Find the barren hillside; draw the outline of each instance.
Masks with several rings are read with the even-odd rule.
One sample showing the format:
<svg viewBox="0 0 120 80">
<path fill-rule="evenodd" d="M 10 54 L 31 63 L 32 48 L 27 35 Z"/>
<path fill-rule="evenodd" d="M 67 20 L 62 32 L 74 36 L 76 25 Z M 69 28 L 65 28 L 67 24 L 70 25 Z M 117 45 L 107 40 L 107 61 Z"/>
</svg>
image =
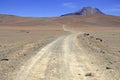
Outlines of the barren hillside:
<svg viewBox="0 0 120 80">
<path fill-rule="evenodd" d="M 64 24 L 70 26 L 68 25 L 76 27 L 81 27 L 81 25 L 84 26 L 99 26 L 103 27 L 101 26 L 110 27 L 119 27 L 120 25 L 120 17 L 116 16 L 104 15 L 95 15 L 79 16 L 74 15 L 70 16 L 57 17 L 45 18 L 34 18 L 26 17 L 22 17 L 7 15 L 0 15 L 0 26 L 4 26 L 2 25 L 7 26 L 49 26 L 47 25 L 52 26 L 60 26 Z"/>
</svg>

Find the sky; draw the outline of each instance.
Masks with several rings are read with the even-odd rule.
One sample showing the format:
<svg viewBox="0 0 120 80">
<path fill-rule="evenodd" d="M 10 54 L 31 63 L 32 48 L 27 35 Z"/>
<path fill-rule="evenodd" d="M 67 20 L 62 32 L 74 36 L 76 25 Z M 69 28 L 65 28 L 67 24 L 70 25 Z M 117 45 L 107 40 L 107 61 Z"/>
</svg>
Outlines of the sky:
<svg viewBox="0 0 120 80">
<path fill-rule="evenodd" d="M 84 7 L 89 7 L 87 6 L 100 9 L 101 11 L 107 14 L 111 15 L 120 16 L 120 0 L 0 0 L 0 14 L 8 14 L 20 16 L 31 17 L 49 17 L 58 16 L 68 13 L 74 12 L 79 10 Z"/>
</svg>

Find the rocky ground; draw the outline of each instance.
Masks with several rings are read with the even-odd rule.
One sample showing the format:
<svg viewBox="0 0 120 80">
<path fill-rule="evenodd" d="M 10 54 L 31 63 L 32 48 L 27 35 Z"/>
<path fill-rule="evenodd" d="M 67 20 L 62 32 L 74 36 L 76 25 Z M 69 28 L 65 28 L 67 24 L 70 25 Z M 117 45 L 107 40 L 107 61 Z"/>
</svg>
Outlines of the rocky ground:
<svg viewBox="0 0 120 80">
<path fill-rule="evenodd" d="M 59 31 L 36 31 L 32 30 L 34 31 L 24 30 L 0 30 L 0 73 L 1 77 L 0 75 L 0 80 L 11 80 L 11 75 L 13 75 L 15 71 L 20 69 L 21 65 L 29 59 L 34 55 L 43 47 L 54 40 L 58 37 L 64 33 L 65 32 Z"/>
<path fill-rule="evenodd" d="M 70 30 L 70 32 L 66 31 L 58 30 L 1 30 L 0 33 L 0 80 L 119 80 L 120 78 L 120 42 L 120 34 L 119 30 L 109 31 L 79 31 L 74 31 Z"/>
</svg>

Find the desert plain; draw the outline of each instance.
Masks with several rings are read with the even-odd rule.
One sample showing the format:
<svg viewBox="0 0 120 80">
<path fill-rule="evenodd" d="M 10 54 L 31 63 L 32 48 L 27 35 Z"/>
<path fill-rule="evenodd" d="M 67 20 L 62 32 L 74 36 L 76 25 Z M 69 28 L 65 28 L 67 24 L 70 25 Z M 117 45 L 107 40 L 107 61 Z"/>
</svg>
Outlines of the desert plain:
<svg viewBox="0 0 120 80">
<path fill-rule="evenodd" d="M 5 17 L 1 20 L 3 20 L 0 25 L 0 80 L 120 80 L 120 17 L 109 16 L 103 15 L 90 15 L 88 16 L 80 16 L 82 17 L 74 16 L 69 16 L 61 17 L 38 19 L 40 18 L 27 18 L 15 17 L 11 18 L 11 16 Z"/>
</svg>

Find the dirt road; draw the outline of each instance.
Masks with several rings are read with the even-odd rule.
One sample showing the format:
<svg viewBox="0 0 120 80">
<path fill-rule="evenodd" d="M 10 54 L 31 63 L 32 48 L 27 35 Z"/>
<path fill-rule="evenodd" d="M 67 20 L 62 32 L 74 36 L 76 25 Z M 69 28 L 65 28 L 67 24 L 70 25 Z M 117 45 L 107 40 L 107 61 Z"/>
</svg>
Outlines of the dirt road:
<svg viewBox="0 0 120 80">
<path fill-rule="evenodd" d="M 65 36 L 63 36 L 54 41 L 46 46 L 40 50 L 37 54 L 27 61 L 23 62 L 26 64 L 22 65 L 21 69 L 18 73 L 14 80 L 120 80 L 120 76 L 119 72 L 120 70 L 117 71 L 117 69 L 113 69 L 108 66 L 107 65 L 106 57 L 102 56 L 98 54 L 99 55 L 92 54 L 88 54 L 88 50 L 87 52 L 80 43 L 77 38 L 78 34 L 79 35 L 81 34 L 75 33 Z M 119 58 L 114 59 L 117 60 L 119 60 Z M 118 67 L 119 66 L 115 67 L 118 68 Z"/>
<path fill-rule="evenodd" d="M 21 67 L 21 71 L 18 74 L 18 75 L 15 80 L 40 80 L 38 79 L 45 80 L 74 80 L 83 79 L 85 73 L 82 74 L 80 73 L 83 69 L 78 66 L 81 66 L 79 65 L 84 66 L 83 62 L 79 63 L 77 59 L 77 57 L 81 51 L 82 54 L 82 52 L 79 47 L 79 46 L 75 45 L 77 44 L 76 41 L 76 36 L 78 35 L 74 34 L 71 34 L 73 35 L 64 36 L 59 38 L 45 47 L 41 50 L 32 58 L 26 62 L 24 63 L 26 64 Z"/>
</svg>

